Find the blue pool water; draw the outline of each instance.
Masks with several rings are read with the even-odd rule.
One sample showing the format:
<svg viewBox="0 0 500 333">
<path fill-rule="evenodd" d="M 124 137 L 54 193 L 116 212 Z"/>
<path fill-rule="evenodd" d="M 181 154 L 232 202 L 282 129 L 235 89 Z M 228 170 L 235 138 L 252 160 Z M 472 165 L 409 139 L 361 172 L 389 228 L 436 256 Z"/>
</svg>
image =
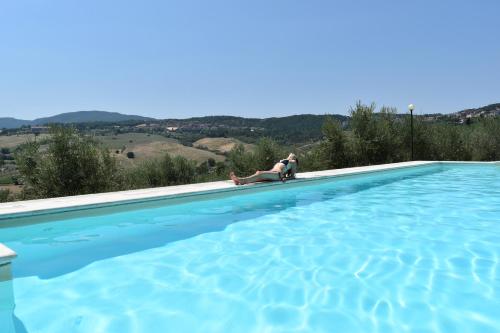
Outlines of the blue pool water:
<svg viewBox="0 0 500 333">
<path fill-rule="evenodd" d="M 107 333 L 148 332 L 427 332 L 500 332 L 500 167 L 495 165 L 444 165 L 373 174 L 299 186 L 282 186 L 275 190 L 168 206 L 161 202 L 149 207 L 140 205 L 132 210 L 121 207 L 102 213 L 90 211 L 44 218 L 42 223 L 0 228 L 0 240 L 19 254 L 13 265 L 14 331 L 58 333 L 78 332 Z"/>
</svg>

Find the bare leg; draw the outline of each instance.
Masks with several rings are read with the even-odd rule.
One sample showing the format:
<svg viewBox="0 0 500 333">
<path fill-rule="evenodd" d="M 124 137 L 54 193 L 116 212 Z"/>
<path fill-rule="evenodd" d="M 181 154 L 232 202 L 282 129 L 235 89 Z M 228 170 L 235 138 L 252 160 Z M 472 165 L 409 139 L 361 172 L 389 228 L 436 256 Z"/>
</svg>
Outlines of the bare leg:
<svg viewBox="0 0 500 333">
<path fill-rule="evenodd" d="M 245 184 L 264 181 L 276 181 L 281 180 L 281 179 L 278 172 L 274 171 L 258 171 L 253 175 L 248 177 L 242 178 L 237 178 L 240 184 Z"/>
<path fill-rule="evenodd" d="M 230 172 L 230 177 L 233 181 L 235 184 L 236 185 L 241 185 L 240 179 L 233 173 L 235 172 Z"/>
</svg>

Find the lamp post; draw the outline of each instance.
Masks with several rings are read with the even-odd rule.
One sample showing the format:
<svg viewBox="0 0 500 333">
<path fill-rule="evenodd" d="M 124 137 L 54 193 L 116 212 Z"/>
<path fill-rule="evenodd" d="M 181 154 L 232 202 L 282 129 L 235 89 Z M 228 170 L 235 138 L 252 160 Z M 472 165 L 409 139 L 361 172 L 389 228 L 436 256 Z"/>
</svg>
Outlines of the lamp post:
<svg viewBox="0 0 500 333">
<path fill-rule="evenodd" d="M 414 156 L 413 137 L 413 111 L 415 107 L 413 104 L 411 104 L 408 106 L 409 112 L 410 110 L 410 114 L 411 132 L 411 158 L 412 162 L 414 160 Z"/>
</svg>

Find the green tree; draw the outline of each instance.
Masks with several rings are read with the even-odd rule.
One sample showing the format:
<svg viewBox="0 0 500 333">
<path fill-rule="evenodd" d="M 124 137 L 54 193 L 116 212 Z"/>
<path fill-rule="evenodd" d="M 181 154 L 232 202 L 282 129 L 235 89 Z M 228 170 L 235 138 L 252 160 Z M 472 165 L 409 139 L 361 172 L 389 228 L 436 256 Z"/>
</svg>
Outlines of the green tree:
<svg viewBox="0 0 500 333">
<path fill-rule="evenodd" d="M 275 141 L 269 138 L 263 138 L 258 141 L 252 159 L 254 163 L 253 167 L 258 170 L 268 170 L 272 169 L 276 162 L 285 157 L 285 153 L 278 145 Z"/>
<path fill-rule="evenodd" d="M 74 128 L 54 127 L 51 130 L 51 138 L 47 151 L 41 152 L 39 144 L 35 142 L 29 142 L 23 145 L 16 154 L 16 162 L 19 171 L 24 181 L 26 194 L 27 197 L 50 197 L 94 193 L 114 190 L 120 188 L 121 184 L 120 173 L 115 160 L 106 149 L 102 148 L 98 143 L 91 138 L 79 135 Z"/>
<path fill-rule="evenodd" d="M 247 152 L 242 144 L 236 145 L 228 154 L 228 165 L 230 170 L 235 172 L 238 175 L 247 175 L 252 174 L 257 170 L 268 170 L 272 168 L 276 162 L 285 157 L 287 154 L 273 139 L 267 138 L 262 138 L 257 142 L 255 152 Z"/>
<path fill-rule="evenodd" d="M 365 105 L 360 101 L 358 101 L 355 106 L 350 108 L 351 122 L 351 126 L 353 131 L 355 135 L 364 140 L 369 142 L 375 135 L 375 130 L 373 118 L 374 118 L 373 113 L 374 114 L 376 107 L 377 106 L 373 103 L 369 105 Z"/>
<path fill-rule="evenodd" d="M 208 158 L 207 163 L 208 167 L 211 168 L 215 167 L 216 166 L 216 162 L 215 159 L 211 158 Z"/>
<path fill-rule="evenodd" d="M 200 163 L 196 168 L 196 173 L 198 176 L 205 175 L 209 174 L 210 170 L 209 166 L 207 161 Z"/>
<path fill-rule="evenodd" d="M 215 172 L 217 176 L 226 178 L 229 171 L 228 170 L 226 163 L 222 162 L 216 162 L 215 168 Z"/>
<path fill-rule="evenodd" d="M 403 141 L 401 135 L 402 126 L 396 117 L 397 112 L 396 108 L 386 107 L 384 105 L 376 115 L 375 122 L 375 136 L 372 140 L 374 148 L 374 156 L 371 161 L 378 164 L 383 163 L 391 163 L 405 160 L 404 152 L 402 148 Z"/>
<path fill-rule="evenodd" d="M 320 162 L 316 165 L 320 168 L 332 169 L 333 168 L 342 168 L 349 165 L 351 160 L 348 144 L 347 137 L 341 126 L 340 122 L 332 117 L 327 117 L 323 125 L 322 130 L 324 137 L 318 148 L 317 155 L 313 157 L 314 153 L 306 157 L 306 159 L 320 159 Z"/>
<path fill-rule="evenodd" d="M 254 162 L 252 154 L 246 152 L 243 144 L 239 144 L 234 147 L 231 150 L 228 154 L 227 161 L 228 159 L 228 166 L 230 170 L 234 172 L 238 175 L 247 175 L 255 172 L 256 168 L 255 162 Z"/>
<path fill-rule="evenodd" d="M 11 197 L 10 196 L 10 191 L 8 189 L 4 190 L 5 189 L 0 189 L 0 202 L 6 202 L 10 201 Z"/>
<path fill-rule="evenodd" d="M 414 117 L 413 122 L 414 127 L 413 134 L 414 158 L 416 160 L 434 160 L 438 159 L 436 152 L 435 139 L 435 131 L 433 127 L 418 117 Z M 401 133 L 404 148 L 403 151 L 406 151 L 406 156 L 405 160 L 410 160 L 411 156 L 411 142 L 412 138 L 411 133 L 411 122 L 409 114 L 404 120 L 402 134 Z"/>
<path fill-rule="evenodd" d="M 438 145 L 439 149 L 437 153 L 439 160 L 448 160 L 457 161 L 461 160 L 466 161 L 471 159 L 471 155 L 468 150 L 465 137 L 468 130 L 465 126 L 449 125 L 441 125 L 434 128 L 440 134 L 435 136 L 434 141 Z"/>
<path fill-rule="evenodd" d="M 500 160 L 500 116 L 495 119 L 484 119 L 472 125 L 473 129 L 469 137 L 471 156 L 472 160 L 485 161 L 495 161 Z"/>
<path fill-rule="evenodd" d="M 129 183 L 129 187 L 134 188 L 154 187 L 174 185 L 185 184 L 194 182 L 196 175 L 196 164 L 192 161 L 190 161 L 183 157 L 177 156 L 172 158 L 169 154 L 165 154 L 163 157 L 145 161 L 133 169 L 129 171 L 127 178 Z"/>
<path fill-rule="evenodd" d="M 193 183 L 196 175 L 196 163 L 185 158 L 181 156 L 175 156 L 173 159 L 173 173 L 172 178 L 169 179 L 168 185 L 172 185 L 185 184 Z"/>
<path fill-rule="evenodd" d="M 355 157 L 356 164 L 364 165 L 369 164 L 378 164 L 399 161 L 403 159 L 401 152 L 402 139 L 399 135 L 401 128 L 396 120 L 396 108 L 382 107 L 379 113 L 375 113 L 376 108 L 375 104 L 365 105 L 358 101 L 355 107 L 350 110 L 351 118 L 352 116 L 351 126 L 353 133 L 353 153 Z"/>
</svg>

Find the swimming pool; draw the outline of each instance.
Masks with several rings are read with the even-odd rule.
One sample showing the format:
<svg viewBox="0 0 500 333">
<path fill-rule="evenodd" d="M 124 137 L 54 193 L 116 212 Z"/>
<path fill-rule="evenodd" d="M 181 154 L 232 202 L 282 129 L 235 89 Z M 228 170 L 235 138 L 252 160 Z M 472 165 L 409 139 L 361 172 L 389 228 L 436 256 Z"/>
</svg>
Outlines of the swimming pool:
<svg viewBox="0 0 500 333">
<path fill-rule="evenodd" d="M 30 224 L 28 220 L 19 225 L 5 224 L 0 229 L 0 241 L 16 251 L 19 256 L 12 264 L 15 309 L 14 320 L 15 332 L 105 332 L 109 333 L 152 332 L 500 332 L 500 167 L 496 165 L 441 164 L 336 179 L 297 186 L 283 186 L 276 190 L 169 205 L 160 202 L 82 213 L 74 212 L 45 217 L 42 223 Z M 0 316 L 0 327 L 7 327 L 6 319 Z"/>
</svg>

